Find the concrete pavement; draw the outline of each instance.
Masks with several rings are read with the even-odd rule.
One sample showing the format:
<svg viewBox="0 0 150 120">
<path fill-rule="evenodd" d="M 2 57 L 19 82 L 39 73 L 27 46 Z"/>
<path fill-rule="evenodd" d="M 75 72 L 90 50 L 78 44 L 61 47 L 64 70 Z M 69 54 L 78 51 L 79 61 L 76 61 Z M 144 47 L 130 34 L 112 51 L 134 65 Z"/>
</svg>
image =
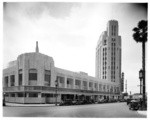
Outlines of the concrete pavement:
<svg viewBox="0 0 150 120">
<path fill-rule="evenodd" d="M 148 116 L 141 113 L 141 114 L 136 111 L 129 110 L 128 106 L 124 103 L 109 103 L 107 104 L 94 104 L 84 105 L 66 106 L 48 107 L 47 106 L 46 108 L 47 104 L 42 104 L 39 106 L 35 105 L 38 107 L 32 107 L 31 104 L 27 104 L 31 106 L 29 106 L 28 107 L 26 103 L 26 107 L 22 106 L 14 107 L 3 107 L 3 116 L 6 117 L 71 117 L 90 118 L 145 118 Z M 50 105 L 53 106 L 54 106 L 54 104 Z M 45 107 L 44 106 L 42 105 L 45 105 Z"/>
</svg>

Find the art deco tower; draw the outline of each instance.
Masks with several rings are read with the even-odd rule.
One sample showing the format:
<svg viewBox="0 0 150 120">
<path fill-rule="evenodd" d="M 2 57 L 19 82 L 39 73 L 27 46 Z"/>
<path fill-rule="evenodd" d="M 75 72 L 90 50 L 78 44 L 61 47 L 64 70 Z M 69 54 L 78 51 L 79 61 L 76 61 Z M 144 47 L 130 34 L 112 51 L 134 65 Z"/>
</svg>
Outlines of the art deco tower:
<svg viewBox="0 0 150 120">
<path fill-rule="evenodd" d="M 101 80 L 106 80 L 106 81 L 119 84 L 121 79 L 121 36 L 118 35 L 118 21 L 114 20 L 109 20 L 107 26 L 107 31 L 105 31 L 101 34 L 97 44 L 96 51 L 96 77 L 100 79 Z"/>
</svg>

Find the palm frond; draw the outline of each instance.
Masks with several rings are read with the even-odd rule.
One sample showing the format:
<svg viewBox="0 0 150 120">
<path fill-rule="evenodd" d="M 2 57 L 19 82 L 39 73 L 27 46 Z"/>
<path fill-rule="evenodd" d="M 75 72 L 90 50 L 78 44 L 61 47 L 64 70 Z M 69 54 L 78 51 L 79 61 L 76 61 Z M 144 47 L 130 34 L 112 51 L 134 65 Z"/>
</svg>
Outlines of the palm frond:
<svg viewBox="0 0 150 120">
<path fill-rule="evenodd" d="M 133 32 L 133 37 L 136 42 L 146 42 L 147 40 L 147 21 L 143 20 L 142 20 L 140 22 L 139 20 L 138 26 L 134 28 L 133 27 L 134 34 Z"/>
</svg>

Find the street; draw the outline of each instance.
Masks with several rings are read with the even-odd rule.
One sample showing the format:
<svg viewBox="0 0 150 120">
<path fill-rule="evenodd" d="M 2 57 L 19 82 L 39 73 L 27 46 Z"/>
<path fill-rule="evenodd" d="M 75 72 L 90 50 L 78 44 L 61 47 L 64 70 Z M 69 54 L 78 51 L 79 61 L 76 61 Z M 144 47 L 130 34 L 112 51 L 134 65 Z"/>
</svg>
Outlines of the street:
<svg viewBox="0 0 150 120">
<path fill-rule="evenodd" d="M 126 103 L 109 103 L 105 104 L 95 104 L 85 105 L 67 106 L 60 106 L 42 107 L 43 106 L 37 107 L 3 107 L 3 116 L 6 117 L 78 117 L 83 118 L 81 117 L 103 118 L 146 118 L 146 116 L 138 114 L 138 112 L 136 111 L 129 110 L 128 105 L 127 107 Z"/>
</svg>

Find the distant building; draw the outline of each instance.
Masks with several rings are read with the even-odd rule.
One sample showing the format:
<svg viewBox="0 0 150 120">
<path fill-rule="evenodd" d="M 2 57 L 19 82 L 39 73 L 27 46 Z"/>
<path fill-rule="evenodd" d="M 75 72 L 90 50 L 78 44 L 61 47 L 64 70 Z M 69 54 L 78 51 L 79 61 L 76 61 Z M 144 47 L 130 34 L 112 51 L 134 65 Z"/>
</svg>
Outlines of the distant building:
<svg viewBox="0 0 150 120">
<path fill-rule="evenodd" d="M 57 94 L 58 92 L 57 102 L 67 99 L 91 99 L 95 100 L 102 99 L 118 99 L 120 95 L 120 90 L 121 62 L 121 44 L 120 37 L 116 35 L 118 35 L 118 22 L 114 21 L 110 21 L 108 25 L 108 32 L 109 33 L 105 32 L 106 38 L 106 45 L 102 46 L 100 52 L 102 56 L 100 60 L 101 62 L 97 62 L 98 67 L 96 67 L 98 71 L 97 72 L 97 78 L 93 77 L 84 72 L 79 72 L 79 73 L 66 70 L 55 67 L 54 61 L 52 57 L 43 54 L 39 52 L 38 43 L 36 43 L 36 52 L 26 53 L 19 55 L 15 61 L 11 62 L 7 68 L 3 70 L 3 92 L 5 99 L 5 101 L 15 103 L 55 103 L 56 93 L 56 82 L 58 85 Z M 112 24 L 113 26 L 113 33 L 110 33 Z M 102 39 L 102 44 L 105 39 Z M 103 59 L 106 61 L 101 61 Z M 98 46 L 97 49 L 98 51 Z"/>
<path fill-rule="evenodd" d="M 124 72 L 122 72 L 121 83 L 121 92 L 124 92 Z"/>
</svg>

